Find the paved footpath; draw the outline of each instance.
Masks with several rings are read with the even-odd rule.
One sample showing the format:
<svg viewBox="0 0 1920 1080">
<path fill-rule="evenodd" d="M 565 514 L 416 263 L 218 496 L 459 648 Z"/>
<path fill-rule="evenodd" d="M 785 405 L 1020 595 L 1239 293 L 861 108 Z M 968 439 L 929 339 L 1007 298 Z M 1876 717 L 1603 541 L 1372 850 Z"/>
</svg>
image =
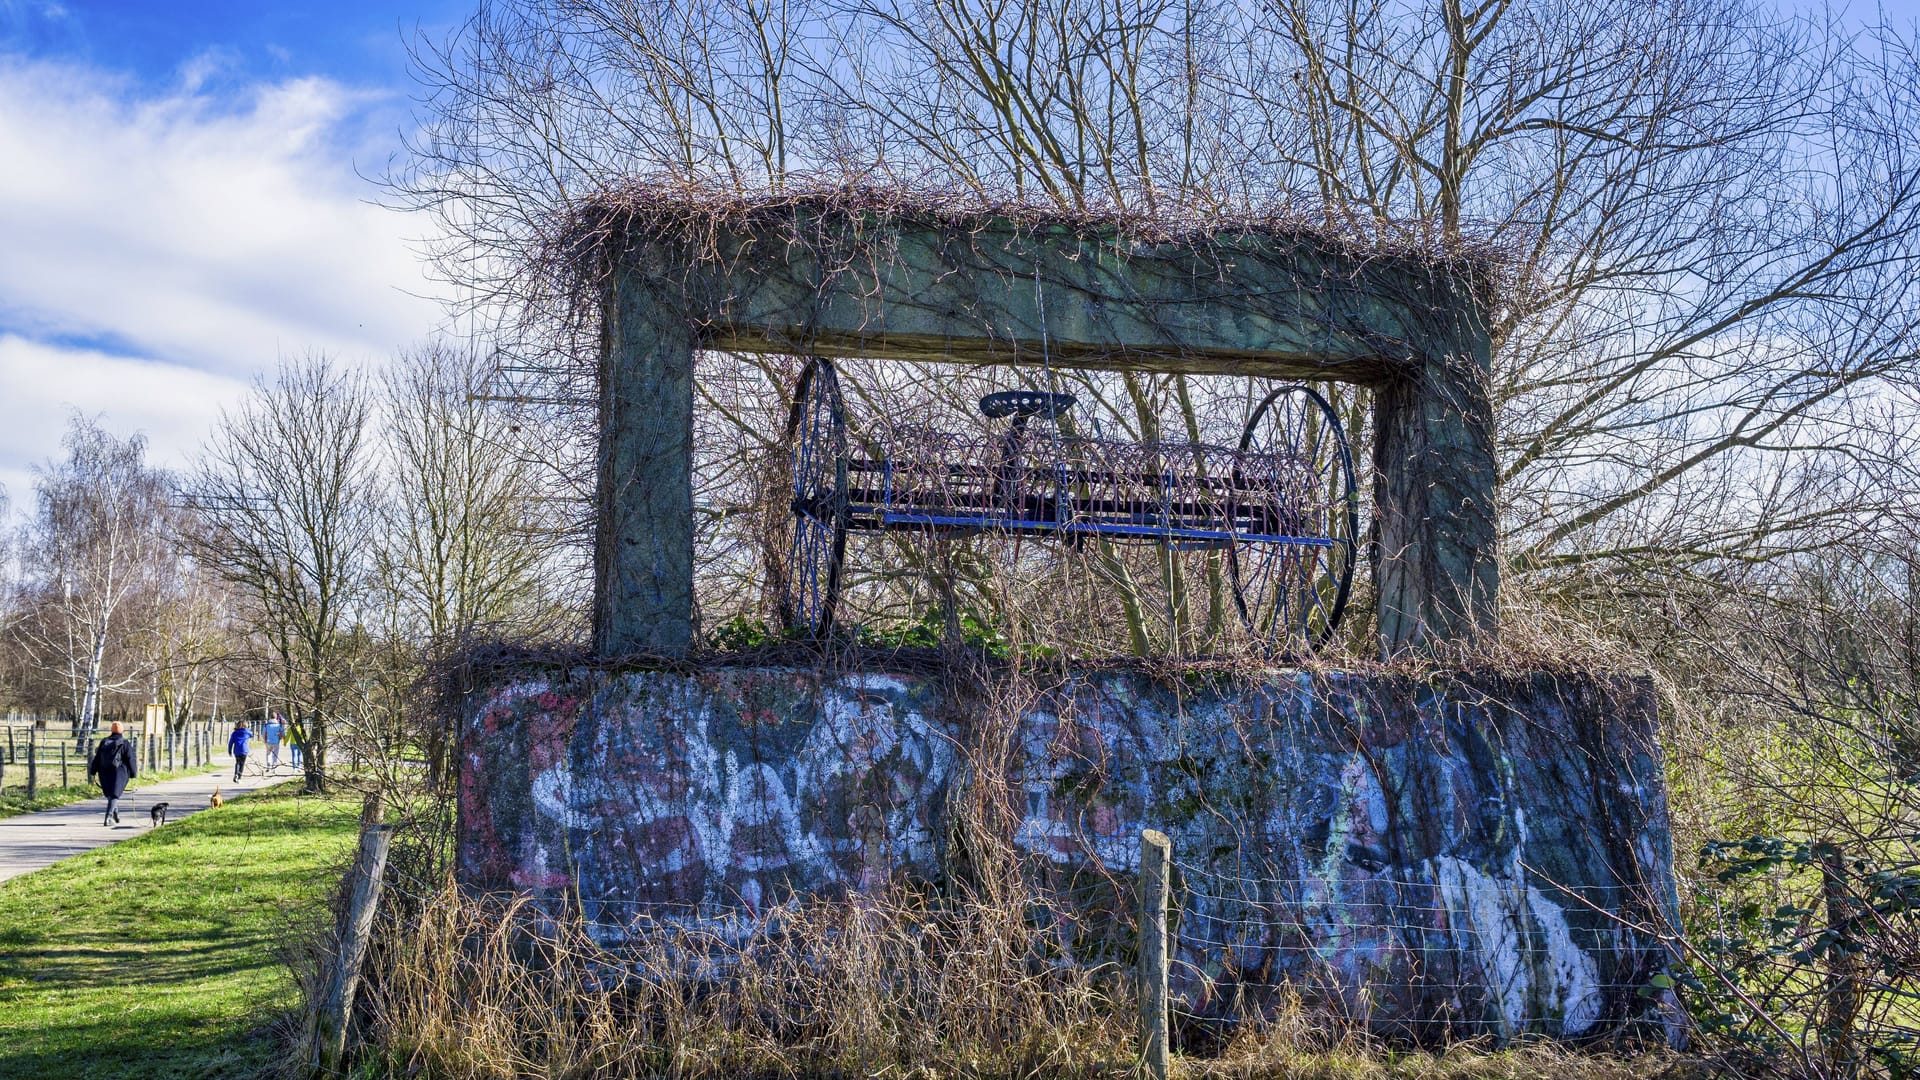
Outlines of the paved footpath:
<svg viewBox="0 0 1920 1080">
<path fill-rule="evenodd" d="M 32 813 L 0 817 L 0 882 L 36 870 L 73 855 L 123 840 L 150 830 L 150 810 L 157 802 L 169 802 L 168 827 L 191 814 L 210 808 L 209 798 L 218 785 L 224 800 L 297 778 L 302 774 L 284 763 L 270 775 L 264 775 L 250 764 L 241 784 L 232 784 L 230 763 L 226 768 L 131 789 L 118 805 L 122 824 L 102 825 L 105 798 L 100 796 L 65 806 Z"/>
</svg>

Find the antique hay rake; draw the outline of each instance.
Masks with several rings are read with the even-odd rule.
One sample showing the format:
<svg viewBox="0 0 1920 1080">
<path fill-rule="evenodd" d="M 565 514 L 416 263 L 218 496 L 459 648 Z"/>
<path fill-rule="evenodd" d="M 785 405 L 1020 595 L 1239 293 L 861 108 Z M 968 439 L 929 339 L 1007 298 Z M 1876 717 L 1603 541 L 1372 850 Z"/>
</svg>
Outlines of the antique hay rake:
<svg viewBox="0 0 1920 1080">
<path fill-rule="evenodd" d="M 1321 395 L 1306 386 L 1283 386 L 1261 401 L 1246 424 L 1238 449 L 1198 442 L 1139 443 L 1062 433 L 1059 421 L 1075 404 L 1071 395 L 1022 390 L 990 394 L 979 401 L 985 418 L 1009 421 L 1001 433 L 965 433 L 883 422 L 868 430 L 871 458 L 850 453 L 846 409 L 835 365 L 818 356 L 808 361 L 797 385 L 786 435 L 791 454 L 793 532 L 780 578 L 780 617 L 789 630 L 822 639 L 833 629 L 848 532 L 902 531 L 949 537 L 990 532 L 1055 538 L 1064 543 L 1158 544 L 1223 552 L 1235 606 L 1254 641 L 1276 655 L 1315 648 L 1337 629 L 1349 595 L 1356 553 L 1357 505 L 1350 449 L 1338 418 Z"/>
</svg>

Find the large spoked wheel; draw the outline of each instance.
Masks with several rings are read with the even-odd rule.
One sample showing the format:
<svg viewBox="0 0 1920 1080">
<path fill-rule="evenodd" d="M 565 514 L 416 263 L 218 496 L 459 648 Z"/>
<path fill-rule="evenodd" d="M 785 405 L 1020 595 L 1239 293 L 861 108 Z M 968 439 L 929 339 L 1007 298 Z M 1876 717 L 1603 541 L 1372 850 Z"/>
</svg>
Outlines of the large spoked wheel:
<svg viewBox="0 0 1920 1080">
<path fill-rule="evenodd" d="M 787 629 L 817 640 L 831 632 L 838 599 L 847 532 L 848 500 L 847 432 L 844 404 L 834 366 L 825 358 L 810 359 L 799 380 L 786 433 L 792 461 L 792 531 L 782 581 L 779 616 Z"/>
<path fill-rule="evenodd" d="M 1256 408 L 1243 433 L 1241 461 L 1235 475 L 1236 532 L 1291 538 L 1278 541 L 1233 540 L 1228 546 L 1228 563 L 1236 605 L 1251 636 L 1272 654 L 1303 653 L 1323 645 L 1339 626 L 1349 596 L 1357 553 L 1358 508 L 1350 449 L 1337 415 L 1318 392 L 1302 385 L 1274 390 Z"/>
</svg>

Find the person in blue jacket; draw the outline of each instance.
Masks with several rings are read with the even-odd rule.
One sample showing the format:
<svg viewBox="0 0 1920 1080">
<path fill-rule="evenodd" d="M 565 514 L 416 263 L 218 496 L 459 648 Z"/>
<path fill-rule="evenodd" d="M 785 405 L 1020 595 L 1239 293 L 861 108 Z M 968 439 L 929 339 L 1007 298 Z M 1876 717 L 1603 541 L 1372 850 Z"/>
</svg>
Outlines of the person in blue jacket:
<svg viewBox="0 0 1920 1080">
<path fill-rule="evenodd" d="M 234 760 L 233 782 L 237 783 L 241 781 L 252 733 L 246 726 L 244 719 L 236 719 L 234 728 L 229 737 L 228 748 Z"/>
</svg>

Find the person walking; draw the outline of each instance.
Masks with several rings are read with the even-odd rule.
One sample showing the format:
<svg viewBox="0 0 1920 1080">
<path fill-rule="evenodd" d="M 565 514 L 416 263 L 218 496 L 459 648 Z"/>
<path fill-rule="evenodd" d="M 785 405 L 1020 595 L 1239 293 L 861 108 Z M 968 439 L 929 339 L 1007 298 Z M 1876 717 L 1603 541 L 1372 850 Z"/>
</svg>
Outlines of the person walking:
<svg viewBox="0 0 1920 1080">
<path fill-rule="evenodd" d="M 266 745 L 266 767 L 270 770 L 278 767 L 280 760 L 280 752 L 285 726 L 278 713 L 276 713 L 271 715 L 263 727 L 262 736 Z"/>
<path fill-rule="evenodd" d="M 234 728 L 229 737 L 228 748 L 234 759 L 233 782 L 239 783 L 242 778 L 252 733 L 247 727 L 244 719 L 236 719 Z"/>
<path fill-rule="evenodd" d="M 303 748 L 295 731 L 289 723 L 284 736 L 289 751 L 290 763 L 293 768 L 298 769 L 302 767 L 303 759 Z"/>
<path fill-rule="evenodd" d="M 112 722 L 108 736 L 97 745 L 88 765 L 88 779 L 97 779 L 106 797 L 103 825 L 120 823 L 117 803 L 124 793 L 127 784 L 137 773 L 137 763 L 131 744 L 122 734 L 122 725 L 118 722 Z"/>
</svg>

